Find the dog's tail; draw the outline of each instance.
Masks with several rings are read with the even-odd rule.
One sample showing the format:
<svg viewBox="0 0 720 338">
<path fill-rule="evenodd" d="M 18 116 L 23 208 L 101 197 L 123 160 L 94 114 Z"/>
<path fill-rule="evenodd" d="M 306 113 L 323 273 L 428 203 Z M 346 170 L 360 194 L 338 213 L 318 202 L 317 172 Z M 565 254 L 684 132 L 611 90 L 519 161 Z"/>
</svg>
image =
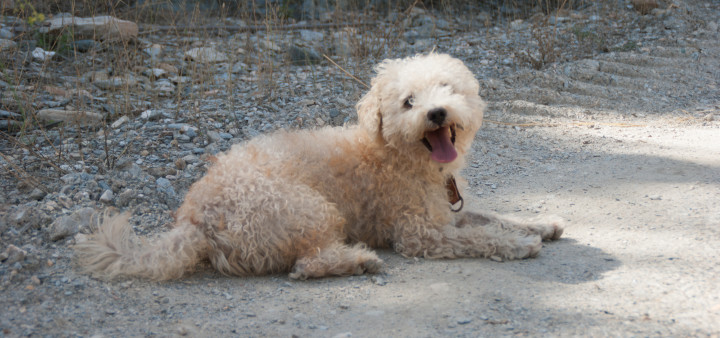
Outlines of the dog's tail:
<svg viewBox="0 0 720 338">
<path fill-rule="evenodd" d="M 108 280 L 120 277 L 139 277 L 158 281 L 178 278 L 195 267 L 199 261 L 206 253 L 207 244 L 203 233 L 193 225 L 180 225 L 151 242 L 138 238 L 133 232 L 128 220 L 130 215 L 126 212 L 113 216 L 105 213 L 102 221 L 95 232 L 74 246 L 79 265 L 85 271 L 96 277 Z"/>
</svg>

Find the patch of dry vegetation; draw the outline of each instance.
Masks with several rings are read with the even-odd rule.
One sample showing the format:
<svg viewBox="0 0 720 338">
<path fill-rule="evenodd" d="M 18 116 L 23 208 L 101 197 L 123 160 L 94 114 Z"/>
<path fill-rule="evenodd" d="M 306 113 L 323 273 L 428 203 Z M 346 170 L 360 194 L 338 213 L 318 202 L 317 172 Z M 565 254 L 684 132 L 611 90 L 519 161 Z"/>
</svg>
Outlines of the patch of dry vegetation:
<svg viewBox="0 0 720 338">
<path fill-rule="evenodd" d="M 329 56 L 348 71 L 366 80 L 372 64 L 403 49 L 403 38 L 416 10 L 428 10 L 436 17 L 467 17 L 468 29 L 472 28 L 480 8 L 490 9 L 495 19 L 506 22 L 525 17 L 539 8 L 541 12 L 548 13 L 582 5 L 582 1 L 558 0 L 498 0 L 481 4 L 467 0 L 407 1 L 377 1 L 368 6 L 366 1 L 327 1 L 313 13 L 300 13 L 303 1 L 238 1 L 231 6 L 224 3 L 182 1 L 10 0 L 0 2 L 0 10 L 7 28 L 16 33 L 12 40 L 17 45 L 0 51 L 0 79 L 2 83 L 2 121 L 3 175 L 11 176 L 21 185 L 45 190 L 47 180 L 53 180 L 65 173 L 64 166 L 79 162 L 98 165 L 102 173 L 111 169 L 119 156 L 133 150 L 108 141 L 107 134 L 112 123 L 122 117 L 135 118 L 162 102 L 172 101 L 178 113 L 188 109 L 200 115 L 200 102 L 207 97 L 222 97 L 228 111 L 240 109 L 236 99 L 238 85 L 231 80 L 232 67 L 227 67 L 223 91 L 209 84 L 218 82 L 218 77 L 209 67 L 217 67 L 214 63 L 190 62 L 179 65 L 166 64 L 152 54 L 169 47 L 180 52 L 206 46 L 208 41 L 238 40 L 243 47 L 229 50 L 222 43 L 215 46 L 231 58 L 228 64 L 251 69 L 243 78 L 257 84 L 255 95 L 259 104 L 270 104 L 275 98 L 295 95 L 293 86 L 281 86 L 295 71 L 295 67 L 306 67 L 312 75 L 306 80 L 316 84 L 319 72 L 332 73 L 336 83 L 344 92 L 361 93 L 364 88 L 321 58 L 302 49 L 298 52 L 285 50 L 299 29 L 331 31 L 315 52 Z M 44 20 L 57 17 L 62 12 L 81 17 L 107 15 L 138 23 L 141 31 L 136 39 L 102 41 L 78 37 L 72 29 L 43 34 Z M 532 27 L 538 50 L 524 50 L 519 52 L 536 69 L 554 61 L 556 46 L 550 23 L 546 20 Z M 78 119 L 62 122 L 43 119 L 38 113 L 51 107 L 67 111 L 100 113 L 101 119 L 92 124 Z M 158 75 L 153 69 L 163 69 L 178 76 L 171 91 L 147 90 Z M 97 160 L 85 160 L 83 148 L 89 145 L 87 138 L 105 137 L 103 153 Z M 43 59 L 32 54 L 37 48 L 56 55 Z M 39 149 L 48 146 L 55 150 L 53 156 L 44 155 Z M 484 25 L 492 25 L 488 16 Z"/>
</svg>

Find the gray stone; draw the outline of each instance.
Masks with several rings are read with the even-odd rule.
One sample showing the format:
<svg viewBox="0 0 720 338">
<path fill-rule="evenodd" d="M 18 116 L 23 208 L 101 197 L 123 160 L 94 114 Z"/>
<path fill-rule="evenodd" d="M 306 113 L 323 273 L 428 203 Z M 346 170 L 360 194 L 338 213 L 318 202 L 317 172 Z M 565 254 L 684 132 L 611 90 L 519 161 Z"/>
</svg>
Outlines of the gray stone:
<svg viewBox="0 0 720 338">
<path fill-rule="evenodd" d="M 325 37 L 323 32 L 318 31 L 304 30 L 300 30 L 299 33 L 300 33 L 300 37 L 303 41 L 310 42 L 321 42 L 324 38 Z"/>
<path fill-rule="evenodd" d="M 115 202 L 116 206 L 121 207 L 125 207 L 129 206 L 131 201 L 135 198 L 137 194 L 131 189 L 127 189 L 122 192 L 118 194 L 116 200 L 115 198 Z"/>
<path fill-rule="evenodd" d="M 173 187 L 171 183 L 168 179 L 164 178 L 161 177 L 156 180 L 156 184 L 157 188 L 158 191 L 164 193 L 170 197 L 174 197 L 176 194 Z"/>
<path fill-rule="evenodd" d="M 0 39 L 0 51 L 2 51 L 16 48 L 17 47 L 17 43 L 14 41 L 6 39 Z"/>
<path fill-rule="evenodd" d="M 225 62 L 229 60 L 229 59 L 225 53 L 217 51 L 214 47 L 200 47 L 194 48 L 184 53 L 186 59 L 204 63 L 210 63 Z"/>
<path fill-rule="evenodd" d="M 83 40 L 78 40 L 71 43 L 72 48 L 75 50 L 82 53 L 85 53 L 97 47 L 99 47 L 99 43 L 93 40 L 87 39 Z"/>
<path fill-rule="evenodd" d="M 30 193 L 29 197 L 34 200 L 42 200 L 47 194 L 46 192 L 37 188 L 36 188 Z"/>
<path fill-rule="evenodd" d="M 49 237 L 51 241 L 57 241 L 69 236 L 73 236 L 78 233 L 82 229 L 89 229 L 92 218 L 95 213 L 94 208 L 86 207 L 76 211 L 70 215 L 63 216 L 55 220 L 49 227 Z"/>
<path fill-rule="evenodd" d="M 14 35 L 10 30 L 6 28 L 2 28 L 1 30 L 0 28 L 0 39 L 5 39 L 9 40 L 13 38 L 14 36 Z"/>
<path fill-rule="evenodd" d="M 234 74 L 240 73 L 241 72 L 248 68 L 248 66 L 244 63 L 241 61 L 237 61 L 232 67 L 231 72 Z"/>
<path fill-rule="evenodd" d="M 94 125 L 100 122 L 104 119 L 104 115 L 99 113 L 87 111 L 56 109 L 42 109 L 35 114 L 37 118 L 44 121 L 57 121 L 66 122 L 77 125 L 85 126 Z"/>
<path fill-rule="evenodd" d="M 112 190 L 105 190 L 101 196 L 100 195 L 99 201 L 103 203 L 107 204 L 111 203 L 114 197 Z"/>
<path fill-rule="evenodd" d="M 40 33 L 53 33 L 65 31 L 72 31 L 76 39 L 91 39 L 99 41 L 126 41 L 135 39 L 138 35 L 139 29 L 136 23 L 120 19 L 110 16 L 98 16 L 87 18 L 75 17 L 71 15 L 58 15 L 45 21 L 39 29 Z"/>
<path fill-rule="evenodd" d="M 0 259 L 4 264 L 11 265 L 24 260 L 27 255 L 26 251 L 14 245 L 10 244 L 3 253 L 0 254 Z"/>
</svg>

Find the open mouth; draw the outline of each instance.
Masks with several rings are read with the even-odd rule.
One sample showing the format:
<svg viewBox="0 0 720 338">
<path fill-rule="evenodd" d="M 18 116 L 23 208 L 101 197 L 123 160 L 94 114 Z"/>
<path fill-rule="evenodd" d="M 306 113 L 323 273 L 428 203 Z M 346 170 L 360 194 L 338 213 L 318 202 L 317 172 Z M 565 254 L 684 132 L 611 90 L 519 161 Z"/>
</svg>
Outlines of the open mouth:
<svg viewBox="0 0 720 338">
<path fill-rule="evenodd" d="M 431 158 L 435 161 L 441 163 L 448 163 L 454 161 L 457 157 L 457 152 L 454 147 L 456 134 L 456 126 L 453 124 L 448 126 L 444 126 L 437 129 L 425 132 L 424 138 L 421 140 L 426 147 L 431 153 Z"/>
</svg>

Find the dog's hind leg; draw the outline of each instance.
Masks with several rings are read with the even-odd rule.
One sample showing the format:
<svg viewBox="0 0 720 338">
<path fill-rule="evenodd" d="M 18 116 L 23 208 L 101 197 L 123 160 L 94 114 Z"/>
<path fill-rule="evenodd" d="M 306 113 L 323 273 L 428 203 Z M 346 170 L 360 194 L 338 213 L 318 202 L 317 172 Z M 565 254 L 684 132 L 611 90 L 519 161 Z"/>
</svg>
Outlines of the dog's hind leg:
<svg viewBox="0 0 720 338">
<path fill-rule="evenodd" d="M 358 244 L 351 246 L 339 242 L 335 242 L 324 248 L 318 248 L 317 252 L 311 253 L 297 260 L 293 269 L 289 276 L 294 279 L 300 279 L 315 278 L 327 276 L 359 275 L 365 273 L 376 273 L 382 268 L 382 260 L 378 258 L 374 252 L 366 248 L 364 244 Z"/>
</svg>

